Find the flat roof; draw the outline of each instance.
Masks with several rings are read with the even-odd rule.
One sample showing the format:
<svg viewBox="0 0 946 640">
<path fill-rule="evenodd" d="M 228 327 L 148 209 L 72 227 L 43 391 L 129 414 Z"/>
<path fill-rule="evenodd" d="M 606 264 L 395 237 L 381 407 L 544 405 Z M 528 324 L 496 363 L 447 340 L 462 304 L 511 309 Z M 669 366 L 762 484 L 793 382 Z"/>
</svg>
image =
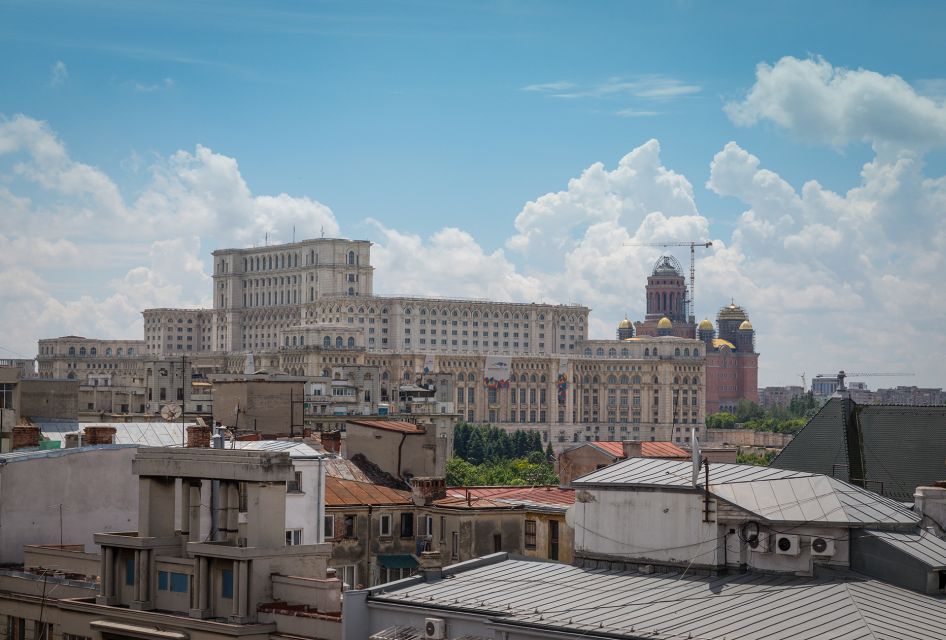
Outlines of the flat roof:
<svg viewBox="0 0 946 640">
<path fill-rule="evenodd" d="M 428 582 L 419 577 L 369 589 L 367 605 L 386 603 L 418 608 L 418 615 L 437 615 L 438 611 L 481 616 L 487 629 L 519 628 L 538 635 L 555 632 L 595 638 L 650 638 L 654 640 L 821 640 L 825 638 L 849 640 L 877 638 L 940 639 L 946 626 L 946 601 L 904 589 L 851 572 L 821 579 L 757 573 L 703 577 L 583 568 L 533 560 L 513 560 L 503 553 L 444 569 L 444 579 Z"/>
</svg>

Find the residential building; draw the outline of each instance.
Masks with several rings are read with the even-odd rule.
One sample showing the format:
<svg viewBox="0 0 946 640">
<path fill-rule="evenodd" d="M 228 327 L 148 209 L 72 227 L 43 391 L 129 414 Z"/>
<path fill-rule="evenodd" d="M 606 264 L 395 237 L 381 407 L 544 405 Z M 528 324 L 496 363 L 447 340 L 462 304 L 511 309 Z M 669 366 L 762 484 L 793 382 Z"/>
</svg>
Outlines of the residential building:
<svg viewBox="0 0 946 640">
<path fill-rule="evenodd" d="M 350 458 L 360 454 L 379 467 L 382 471 L 399 480 L 408 481 L 412 477 L 446 477 L 446 462 L 453 450 L 453 434 L 454 416 L 435 416 L 412 422 L 385 419 L 345 420 L 344 454 Z"/>
<path fill-rule="evenodd" d="M 649 457 L 686 460 L 690 458 L 690 453 L 670 442 L 658 442 L 626 440 L 622 442 L 604 441 L 594 441 L 582 443 L 569 448 L 558 455 L 557 462 L 557 471 L 562 486 L 570 486 L 572 480 L 628 457 Z"/>
<path fill-rule="evenodd" d="M 796 385 L 789 385 L 787 386 L 771 386 L 760 389 L 759 392 L 760 403 L 763 407 L 768 408 L 781 407 L 785 408 L 789 406 L 792 400 L 802 397 L 805 393 L 804 387 Z"/>
<path fill-rule="evenodd" d="M 265 435 L 301 435 L 304 427 L 304 402 L 306 378 L 301 376 L 292 376 L 281 373 L 258 372 L 251 374 L 215 374 L 211 376 L 214 421 L 233 428 L 257 431 Z"/>
</svg>

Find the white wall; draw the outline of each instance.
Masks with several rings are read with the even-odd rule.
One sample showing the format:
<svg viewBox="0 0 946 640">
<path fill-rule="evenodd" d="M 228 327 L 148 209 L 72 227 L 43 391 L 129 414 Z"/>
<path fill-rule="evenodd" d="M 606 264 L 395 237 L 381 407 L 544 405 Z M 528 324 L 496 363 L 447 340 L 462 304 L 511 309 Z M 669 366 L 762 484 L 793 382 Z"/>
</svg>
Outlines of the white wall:
<svg viewBox="0 0 946 640">
<path fill-rule="evenodd" d="M 52 451 L 40 457 L 9 461 L 0 468 L 0 562 L 23 562 L 22 546 L 26 544 L 60 544 L 60 502 L 62 506 L 63 544 L 85 544 L 88 551 L 95 549 L 92 540 L 93 533 L 133 530 L 137 529 L 138 486 L 137 477 L 132 475 L 132 460 L 136 452 L 134 447 L 99 447 L 90 449 Z"/>
<path fill-rule="evenodd" d="M 574 523 L 576 553 L 587 553 L 672 563 L 716 564 L 719 553 L 716 522 L 703 523 L 703 496 L 699 493 L 596 488 L 592 490 L 577 490 Z"/>
<path fill-rule="evenodd" d="M 324 467 L 321 460 L 292 459 L 294 468 L 302 474 L 301 493 L 286 493 L 286 530 L 295 529 L 303 529 L 303 544 L 314 544 L 324 542 L 322 538 L 322 524 L 324 516 Z"/>
</svg>

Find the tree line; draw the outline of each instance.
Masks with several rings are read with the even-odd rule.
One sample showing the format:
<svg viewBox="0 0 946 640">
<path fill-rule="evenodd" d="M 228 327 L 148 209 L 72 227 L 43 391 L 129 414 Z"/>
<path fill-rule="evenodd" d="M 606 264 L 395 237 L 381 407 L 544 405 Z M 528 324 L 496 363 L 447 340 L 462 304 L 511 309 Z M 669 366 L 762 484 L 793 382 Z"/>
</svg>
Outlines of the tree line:
<svg viewBox="0 0 946 640">
<path fill-rule="evenodd" d="M 538 431 L 517 430 L 511 434 L 503 429 L 489 425 L 476 425 L 460 422 L 455 426 L 453 456 L 447 463 L 447 476 L 446 481 L 449 486 L 486 486 L 559 484 L 552 462 L 554 456 L 550 442 L 543 450 L 541 435 Z"/>
<path fill-rule="evenodd" d="M 706 419 L 706 426 L 711 429 L 731 429 L 736 428 L 759 431 L 766 431 L 782 433 L 796 433 L 820 410 L 821 404 L 813 398 L 811 394 L 805 394 L 791 400 L 787 407 L 777 406 L 766 408 L 744 399 L 739 401 L 733 412 L 719 412 L 708 415 Z"/>
</svg>

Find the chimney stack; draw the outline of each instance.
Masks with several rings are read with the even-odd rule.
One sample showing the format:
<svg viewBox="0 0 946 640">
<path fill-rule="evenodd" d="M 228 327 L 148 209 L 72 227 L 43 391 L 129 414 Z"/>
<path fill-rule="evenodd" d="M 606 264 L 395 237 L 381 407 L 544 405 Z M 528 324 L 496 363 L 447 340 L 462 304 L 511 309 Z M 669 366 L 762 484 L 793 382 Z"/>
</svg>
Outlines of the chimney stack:
<svg viewBox="0 0 946 640">
<path fill-rule="evenodd" d="M 210 448 L 211 433 L 212 431 L 211 427 L 206 425 L 191 425 L 186 428 L 187 434 L 187 442 L 186 446 L 189 448 Z"/>
<path fill-rule="evenodd" d="M 83 428 L 83 437 L 82 442 L 83 446 L 100 445 L 106 445 L 113 444 L 116 431 L 115 427 L 99 426 L 91 426 Z"/>
<path fill-rule="evenodd" d="M 624 457 L 629 458 L 642 457 L 642 443 L 639 441 L 632 441 L 626 440 L 622 442 Z"/>
<path fill-rule="evenodd" d="M 38 447 L 40 439 L 40 428 L 30 425 L 19 425 L 12 428 L 12 441 L 11 450 L 16 450 L 21 448 Z"/>
<path fill-rule="evenodd" d="M 439 477 L 411 477 L 412 497 L 415 505 L 418 506 L 430 505 L 433 501 L 446 497 L 446 491 L 445 478 Z"/>
<path fill-rule="evenodd" d="M 340 453 L 341 443 L 341 431 L 327 431 L 322 433 L 321 434 L 321 443 L 324 450 L 331 453 L 338 454 Z"/>
</svg>

